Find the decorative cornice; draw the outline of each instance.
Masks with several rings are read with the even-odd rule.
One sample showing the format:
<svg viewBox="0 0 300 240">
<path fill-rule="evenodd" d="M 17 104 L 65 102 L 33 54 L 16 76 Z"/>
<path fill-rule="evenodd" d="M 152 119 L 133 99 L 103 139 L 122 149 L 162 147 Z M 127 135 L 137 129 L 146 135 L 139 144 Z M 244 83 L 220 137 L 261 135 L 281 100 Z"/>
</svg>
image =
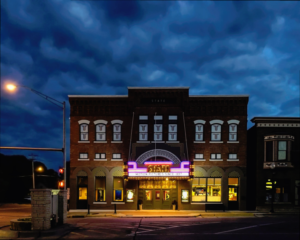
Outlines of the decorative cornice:
<svg viewBox="0 0 300 240">
<path fill-rule="evenodd" d="M 294 136 L 290 135 L 268 135 L 270 136 L 265 136 L 264 138 L 265 140 L 278 139 L 290 139 L 294 140 L 295 139 Z"/>
</svg>

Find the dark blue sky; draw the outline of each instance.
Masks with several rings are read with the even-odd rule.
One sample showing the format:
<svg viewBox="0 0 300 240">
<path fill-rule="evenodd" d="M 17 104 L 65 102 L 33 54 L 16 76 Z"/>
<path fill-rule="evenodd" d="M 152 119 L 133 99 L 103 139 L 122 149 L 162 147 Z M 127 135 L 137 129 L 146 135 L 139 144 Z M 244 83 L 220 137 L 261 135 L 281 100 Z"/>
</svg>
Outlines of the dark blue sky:
<svg viewBox="0 0 300 240">
<path fill-rule="evenodd" d="M 299 116 L 300 22 L 299 10 L 300 3 L 296 1 L 290 2 L 257 2 L 161 1 L 80 1 L 58 0 L 33 1 L 25 0 L 1 0 L 1 146 L 23 146 L 60 148 L 62 144 L 62 114 L 61 110 L 27 90 L 21 88 L 14 94 L 6 92 L 2 85 L 10 81 L 31 87 L 61 101 L 67 101 L 67 117 L 69 113 L 68 94 L 96 95 L 101 94 L 127 94 L 127 86 L 190 86 L 190 95 L 225 94 L 250 94 L 248 109 L 249 120 L 255 116 Z M 62 163 L 62 153 L 2 150 L 3 154 L 23 154 L 27 156 L 31 153 L 38 154 L 37 159 L 45 163 L 48 167 L 57 169 Z M 69 153 L 69 126 L 67 120 L 67 147 Z"/>
</svg>

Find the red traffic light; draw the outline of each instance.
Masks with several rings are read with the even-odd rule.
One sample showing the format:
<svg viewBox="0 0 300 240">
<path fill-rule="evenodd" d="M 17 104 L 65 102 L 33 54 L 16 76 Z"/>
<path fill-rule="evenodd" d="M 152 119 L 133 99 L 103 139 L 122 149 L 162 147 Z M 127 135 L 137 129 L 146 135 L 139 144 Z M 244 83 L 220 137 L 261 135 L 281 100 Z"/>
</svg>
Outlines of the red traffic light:
<svg viewBox="0 0 300 240">
<path fill-rule="evenodd" d="M 59 173 L 63 174 L 64 173 L 64 169 L 62 168 L 60 168 L 59 171 Z"/>
<path fill-rule="evenodd" d="M 59 181 L 59 187 L 62 188 L 64 187 L 64 182 L 63 181 Z"/>
</svg>

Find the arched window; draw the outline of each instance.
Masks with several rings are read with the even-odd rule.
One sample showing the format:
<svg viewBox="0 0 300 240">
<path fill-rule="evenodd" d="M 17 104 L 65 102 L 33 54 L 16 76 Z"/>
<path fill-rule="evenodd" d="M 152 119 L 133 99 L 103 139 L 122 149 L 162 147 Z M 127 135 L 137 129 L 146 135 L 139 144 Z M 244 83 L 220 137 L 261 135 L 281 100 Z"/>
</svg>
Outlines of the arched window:
<svg viewBox="0 0 300 240">
<path fill-rule="evenodd" d="M 106 125 L 104 124 L 97 124 L 96 127 L 96 141 L 105 141 L 106 139 Z"/>
<path fill-rule="evenodd" d="M 114 124 L 113 127 L 113 141 L 121 141 L 121 124 Z"/>
<path fill-rule="evenodd" d="M 221 141 L 221 125 L 219 124 L 215 124 L 211 125 L 211 141 Z"/>
<path fill-rule="evenodd" d="M 229 141 L 237 141 L 237 125 L 235 124 L 230 124 L 229 127 Z"/>
<path fill-rule="evenodd" d="M 88 141 L 88 124 L 84 123 L 82 124 L 80 124 L 80 141 Z"/>
<path fill-rule="evenodd" d="M 203 125 L 201 124 L 196 124 L 195 127 L 195 141 L 203 141 Z"/>
</svg>

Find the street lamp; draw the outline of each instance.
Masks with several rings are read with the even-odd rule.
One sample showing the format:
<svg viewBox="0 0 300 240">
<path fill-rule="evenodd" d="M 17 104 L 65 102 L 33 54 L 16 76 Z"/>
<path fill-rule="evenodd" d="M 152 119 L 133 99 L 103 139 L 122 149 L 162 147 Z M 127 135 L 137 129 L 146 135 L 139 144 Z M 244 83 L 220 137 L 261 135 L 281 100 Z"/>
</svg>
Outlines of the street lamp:
<svg viewBox="0 0 300 240">
<path fill-rule="evenodd" d="M 19 87 L 25 88 L 36 94 L 41 97 L 55 105 L 59 107 L 63 110 L 63 146 L 62 150 L 63 154 L 64 172 L 65 172 L 64 177 L 64 182 L 66 183 L 66 140 L 65 136 L 66 131 L 65 126 L 65 101 L 61 102 L 58 101 L 48 96 L 29 87 L 22 85 L 15 84 L 9 83 L 10 84 L 6 84 L 6 88 L 10 91 L 14 91 L 15 90 Z M 64 186 L 64 190 L 66 190 L 66 184 Z"/>
<path fill-rule="evenodd" d="M 32 159 L 32 173 L 33 185 L 33 189 L 35 189 L 35 181 L 34 166 L 34 159 Z M 44 171 L 43 170 L 43 169 L 44 168 L 40 167 L 36 169 L 40 172 Z"/>
<path fill-rule="evenodd" d="M 275 185 L 274 181 L 274 177 L 272 176 L 271 175 L 272 179 L 272 193 L 271 204 L 271 208 L 270 213 L 274 213 L 274 186 L 275 188 L 274 184 Z M 272 175 L 275 175 L 273 171 L 275 169 L 276 165 L 274 162 L 270 165 L 270 167 L 272 171 Z"/>
</svg>

